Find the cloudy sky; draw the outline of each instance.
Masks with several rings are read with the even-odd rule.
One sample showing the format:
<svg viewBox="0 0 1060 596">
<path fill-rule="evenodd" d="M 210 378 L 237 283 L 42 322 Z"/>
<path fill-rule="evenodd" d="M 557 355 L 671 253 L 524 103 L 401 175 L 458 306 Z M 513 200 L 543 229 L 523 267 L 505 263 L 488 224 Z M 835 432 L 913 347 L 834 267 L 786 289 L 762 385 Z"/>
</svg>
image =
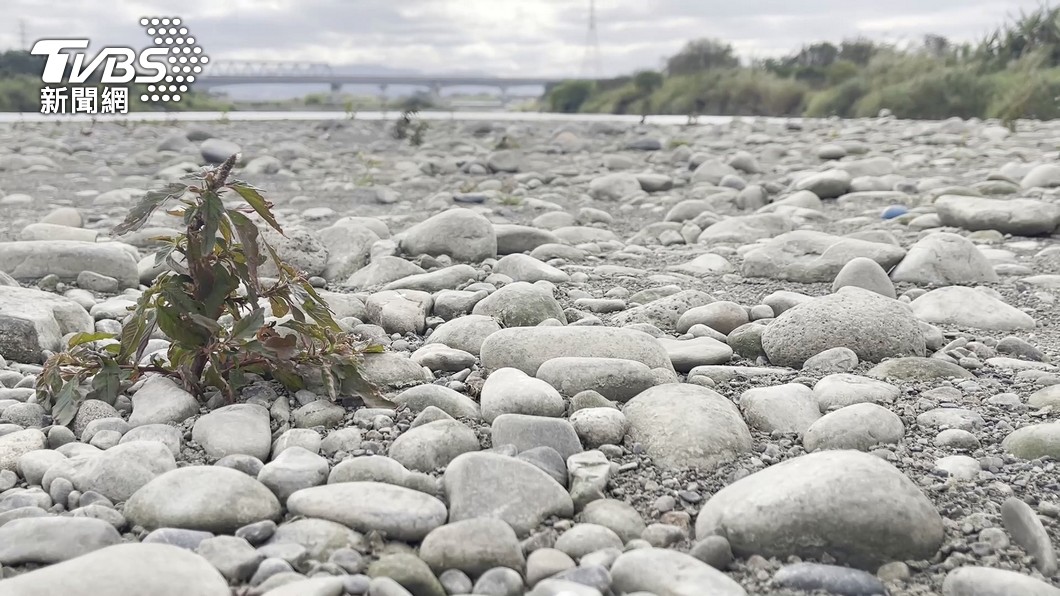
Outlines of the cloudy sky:
<svg viewBox="0 0 1060 596">
<path fill-rule="evenodd" d="M 473 71 L 499 75 L 572 76 L 595 74 L 583 71 L 588 26 L 589 0 L 180 0 L 2 0 L 4 18 L 0 20 L 0 49 L 20 47 L 19 23 L 24 21 L 28 43 L 43 37 L 82 37 L 92 39 L 93 46 L 124 45 L 140 48 L 150 43 L 137 21 L 144 16 L 180 16 L 211 59 L 295 60 L 341 64 L 368 64 L 433 73 Z M 601 60 L 601 76 L 625 73 L 641 68 L 657 68 L 691 38 L 714 37 L 730 41 L 744 58 L 780 55 L 816 40 L 838 41 L 858 35 L 898 42 L 920 39 L 925 33 L 938 33 L 956 40 L 975 40 L 1021 10 L 1034 10 L 1040 0 L 690 0 L 596 0 L 597 30 Z"/>
</svg>

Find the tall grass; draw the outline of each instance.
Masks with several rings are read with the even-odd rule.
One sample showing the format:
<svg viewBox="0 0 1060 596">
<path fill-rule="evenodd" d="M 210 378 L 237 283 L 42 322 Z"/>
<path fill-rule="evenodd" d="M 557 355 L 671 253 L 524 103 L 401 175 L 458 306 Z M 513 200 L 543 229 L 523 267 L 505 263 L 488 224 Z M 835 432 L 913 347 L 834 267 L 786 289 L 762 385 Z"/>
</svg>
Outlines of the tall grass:
<svg viewBox="0 0 1060 596">
<path fill-rule="evenodd" d="M 1043 3 L 1037 10 L 1019 15 L 976 44 L 956 45 L 937 35 L 927 36 L 923 48 L 901 49 L 865 40 L 846 41 L 838 47 L 824 42 L 809 45 L 786 58 L 768 60 L 745 67 L 732 64 L 730 46 L 716 40 L 689 44 L 668 63 L 676 66 L 653 91 L 633 84 L 627 76 L 602 83 L 578 104 L 581 112 L 637 113 L 645 109 L 664 114 L 873 117 L 886 108 L 900 118 L 941 119 L 954 116 L 1003 119 L 1008 124 L 1019 118 L 1060 119 L 1060 9 Z"/>
</svg>

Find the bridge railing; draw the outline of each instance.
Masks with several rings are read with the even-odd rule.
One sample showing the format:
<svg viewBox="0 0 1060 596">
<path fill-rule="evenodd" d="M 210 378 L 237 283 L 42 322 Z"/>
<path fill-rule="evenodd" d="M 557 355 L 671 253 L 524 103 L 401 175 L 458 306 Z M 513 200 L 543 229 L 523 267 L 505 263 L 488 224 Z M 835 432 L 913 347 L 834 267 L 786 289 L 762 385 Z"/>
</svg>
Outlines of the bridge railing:
<svg viewBox="0 0 1060 596">
<path fill-rule="evenodd" d="M 209 63 L 204 69 L 203 76 L 208 77 L 258 77 L 265 76 L 269 77 L 286 76 L 331 76 L 333 72 L 329 64 L 323 63 L 276 61 L 267 61 L 263 60 L 251 61 L 216 60 Z"/>
</svg>

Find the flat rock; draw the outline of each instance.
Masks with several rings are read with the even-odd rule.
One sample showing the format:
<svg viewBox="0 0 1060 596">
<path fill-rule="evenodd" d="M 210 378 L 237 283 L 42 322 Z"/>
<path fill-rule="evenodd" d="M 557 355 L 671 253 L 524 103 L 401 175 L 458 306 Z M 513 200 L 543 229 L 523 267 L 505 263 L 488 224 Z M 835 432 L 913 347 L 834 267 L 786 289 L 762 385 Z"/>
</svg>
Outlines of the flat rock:
<svg viewBox="0 0 1060 596">
<path fill-rule="evenodd" d="M 340 482 L 301 490 L 289 496 L 287 503 L 288 510 L 293 514 L 324 519 L 337 522 L 363 533 L 378 531 L 392 539 L 414 541 L 422 540 L 429 532 L 445 523 L 447 513 L 445 504 L 434 497 L 408 488 L 375 482 Z"/>
<path fill-rule="evenodd" d="M 545 381 L 530 377 L 518 368 L 501 368 L 491 373 L 482 386 L 480 400 L 482 419 L 491 423 L 499 416 L 506 414 L 522 414 L 557 417 L 564 413 L 565 405 L 562 397 L 559 392 Z"/>
<path fill-rule="evenodd" d="M 509 224 L 495 224 L 494 228 L 497 238 L 497 255 L 508 255 L 534 251 L 538 247 L 548 244 L 556 244 L 560 242 L 559 238 L 549 230 L 538 227 Z M 572 218 L 569 223 L 574 223 Z"/>
<path fill-rule="evenodd" d="M 918 357 L 905 357 L 901 358 L 893 358 L 880 363 L 867 372 L 867 376 L 879 379 L 888 379 L 908 381 L 954 378 L 974 378 L 974 374 L 956 364 L 939 359 Z"/>
<path fill-rule="evenodd" d="M 931 502 L 916 485 L 897 469 L 878 457 L 857 451 L 815 452 L 785 461 L 736 481 L 714 494 L 703 506 L 696 520 L 696 536 L 699 540 L 714 534 L 725 536 L 738 556 L 759 555 L 782 558 L 794 555 L 806 558 L 819 558 L 826 552 L 842 564 L 870 569 L 889 561 L 931 558 L 942 544 L 944 536 L 942 519 Z"/>
<path fill-rule="evenodd" d="M 181 423 L 199 413 L 199 404 L 195 397 L 186 391 L 170 378 L 162 376 L 153 376 L 148 378 L 132 397 L 133 409 L 128 421 L 130 426 L 134 427 L 151 424 Z"/>
<path fill-rule="evenodd" d="M 57 517 L 32 517 L 12 520 L 0 526 L 0 563 L 8 566 L 29 563 L 50 564 L 68 560 L 121 542 L 121 536 L 112 525 L 102 520 L 90 518 Z M 0 595 L 6 585 L 0 583 Z"/>
<path fill-rule="evenodd" d="M 629 423 L 629 434 L 633 441 L 640 442 L 655 464 L 666 469 L 695 468 L 709 470 L 721 463 L 730 461 L 751 449 L 750 433 L 737 408 L 730 400 L 711 390 L 701 386 L 684 384 L 664 384 L 647 390 L 625 404 L 623 411 Z"/>
<path fill-rule="evenodd" d="M 255 404 L 233 404 L 219 408 L 200 417 L 193 426 L 192 440 L 201 445 L 210 459 L 215 460 L 233 454 L 242 454 L 252 456 L 264 462 L 268 459 L 272 443 L 269 411 L 262 406 Z"/>
<path fill-rule="evenodd" d="M 741 394 L 738 403 L 739 407 L 750 426 L 759 430 L 771 433 L 775 431 L 802 435 L 822 416 L 810 388 L 799 383 L 789 383 L 782 385 L 749 389 Z"/>
<path fill-rule="evenodd" d="M 431 217 L 424 221 L 413 226 L 406 231 L 400 247 L 410 255 L 428 254 L 434 256 L 445 254 L 458 261 L 476 262 L 497 256 L 497 239 L 492 223 L 483 216 L 467 209 L 454 208 Z"/>
<path fill-rule="evenodd" d="M 956 195 L 943 195 L 935 200 L 934 205 L 943 226 L 960 227 L 969 231 L 988 230 L 995 230 L 1002 233 L 1024 236 L 1050 235 L 1060 223 L 1060 205 L 1025 198 L 1007 199 L 994 199 Z"/>
<path fill-rule="evenodd" d="M 479 354 L 484 343 L 489 336 L 501 330 L 501 326 L 496 319 L 491 316 L 472 314 L 456 318 L 437 327 L 427 340 L 425 344 L 443 344 L 451 348 L 462 350 L 475 355 Z"/>
<path fill-rule="evenodd" d="M 921 356 L 925 354 L 926 346 L 925 338 L 913 313 L 904 304 L 861 288 L 847 287 L 834 294 L 814 299 L 787 310 L 765 328 L 762 335 L 762 345 L 771 363 L 780 366 L 800 366 L 810 357 L 827 349 L 838 347 L 850 348 L 862 361 L 879 362 L 885 358 L 912 355 Z"/>
<path fill-rule="evenodd" d="M 732 359 L 734 353 L 732 347 L 711 337 L 705 336 L 682 340 L 667 338 L 661 338 L 657 340 L 667 352 L 673 367 L 677 372 L 686 373 L 699 366 L 724 364 Z"/>
<path fill-rule="evenodd" d="M 155 478 L 134 493 L 126 503 L 124 514 L 133 523 L 149 529 L 168 527 L 202 530 L 217 533 L 230 533 L 247 524 L 268 519 L 278 519 L 281 514 L 280 502 L 268 488 L 250 476 L 229 468 L 213 466 L 191 466 L 170 471 Z"/>
<path fill-rule="evenodd" d="M 483 366 L 488 372 L 507 367 L 517 368 L 530 375 L 535 375 L 542 364 L 548 360 L 561 357 L 621 358 L 641 362 L 652 369 L 659 368 L 673 371 L 668 354 L 658 341 L 646 333 L 634 330 L 608 327 L 527 327 L 503 329 L 492 334 L 482 343 L 481 357 Z"/>
<path fill-rule="evenodd" d="M 435 529 L 425 537 L 419 549 L 419 555 L 437 575 L 448 569 L 457 569 L 466 573 L 472 578 L 476 578 L 489 569 L 496 567 L 504 567 L 520 570 L 525 566 L 525 560 L 516 534 L 508 524 L 500 519 L 476 518 L 454 522 Z"/>
<path fill-rule="evenodd" d="M 1022 311 L 984 292 L 972 288 L 960 286 L 949 286 L 933 290 L 913 300 L 910 306 L 917 318 L 928 323 L 970 329 L 979 329 L 1001 331 L 1033 329 L 1036 325 L 1034 318 Z"/>
<path fill-rule="evenodd" d="M 628 309 L 615 315 L 612 319 L 612 325 L 622 326 L 640 323 L 647 323 L 664 330 L 676 329 L 678 322 L 683 314 L 691 309 L 711 303 L 715 300 L 707 293 L 696 290 L 682 290 L 675 293 L 657 298 L 645 304 Z"/>
<path fill-rule="evenodd" d="M 642 362 L 617 358 L 561 357 L 545 361 L 537 370 L 536 377 L 558 390 L 561 395 L 571 397 L 583 391 L 591 389 L 613 401 L 624 402 L 656 384 L 655 378 L 650 368 Z"/>
<path fill-rule="evenodd" d="M 437 420 L 407 430 L 394 440 L 387 454 L 410 470 L 429 472 L 445 467 L 460 454 L 479 450 L 479 441 L 474 431 L 456 420 Z"/>
<path fill-rule="evenodd" d="M 143 486 L 160 475 L 176 469 L 176 462 L 170 449 L 162 443 L 154 442 L 134 441 L 117 445 L 94 455 L 85 456 L 79 460 L 72 460 L 70 464 L 76 464 L 76 470 L 69 478 L 76 489 L 85 492 L 91 490 L 104 496 L 116 503 L 126 501 Z"/>
<path fill-rule="evenodd" d="M 41 350 L 59 352 L 65 348 L 61 340 L 65 334 L 94 331 L 93 317 L 78 302 L 55 294 L 33 289 L 0 285 L 0 354 L 9 359 L 26 363 L 43 363 Z M 4 271 L 1 264 L 0 271 Z"/>
<path fill-rule="evenodd" d="M 570 518 L 574 512 L 573 502 L 566 490 L 546 473 L 530 463 L 514 458 L 492 453 L 467 453 L 456 458 L 445 471 L 443 480 L 450 507 L 449 522 L 482 517 L 498 518 L 508 523 L 518 536 L 525 537 L 546 519 L 553 515 L 563 518 Z"/>
<path fill-rule="evenodd" d="M 845 237 L 835 236 L 816 231 L 800 230 L 781 235 L 746 253 L 741 268 L 741 274 L 746 277 L 762 277 L 804 283 L 831 282 L 848 262 L 857 257 L 873 259 L 885 269 L 889 269 L 902 260 L 906 253 L 904 249 L 893 245 Z"/>
<path fill-rule="evenodd" d="M 672 550 L 656 548 L 645 548 L 627 551 L 616 559 L 611 568 L 613 587 L 624 594 L 641 593 L 650 593 L 662 596 L 690 596 L 704 594 L 715 596 L 746 596 L 747 592 L 739 584 L 724 573 L 689 555 Z"/>
<path fill-rule="evenodd" d="M 928 235 L 912 246 L 903 260 L 891 271 L 890 278 L 896 282 L 906 282 L 920 285 L 939 286 L 998 282 L 998 277 L 991 263 L 973 243 L 960 235 L 940 232 Z"/>
<path fill-rule="evenodd" d="M 783 587 L 812 592 L 816 590 L 824 591 L 830 594 L 840 594 L 844 596 L 875 596 L 887 594 L 887 589 L 877 577 L 865 571 L 839 566 L 814 563 L 798 563 L 790 565 L 785 565 L 774 574 L 773 583 Z"/>
<path fill-rule="evenodd" d="M 973 566 L 965 566 L 950 571 L 943 581 L 942 596 L 998 596 L 1012 594 L 1023 596 L 1060 596 L 1060 589 L 1038 579 L 1015 571 L 993 568 Z"/>
<path fill-rule="evenodd" d="M 16 471 L 19 459 L 26 453 L 47 448 L 47 438 L 39 429 L 23 429 L 0 436 L 0 470 Z"/>
<path fill-rule="evenodd" d="M 583 451 L 578 435 L 569 421 L 559 418 L 519 414 L 504 414 L 494 419 L 490 428 L 493 446 L 512 445 L 520 452 L 542 447 L 552 448 L 566 461 L 570 456 Z"/>
<path fill-rule="evenodd" d="M 1049 422 L 1025 426 L 1018 429 L 1009 434 L 1002 442 L 1002 446 L 1006 451 L 1023 459 L 1031 460 L 1043 457 L 1060 458 L 1060 422 Z"/>
<path fill-rule="evenodd" d="M 225 578 L 205 559 L 189 550 L 172 545 L 128 543 L 109 546 L 70 560 L 16 576 L 0 583 L 0 594 L 7 596 L 51 596 L 57 594 L 68 596 L 142 596 L 148 594 L 155 596 L 230 596 L 231 592 Z"/>
<path fill-rule="evenodd" d="M 119 242 L 84 242 L 65 240 L 0 242 L 0 269 L 20 281 L 34 281 L 50 274 L 58 276 L 63 282 L 75 282 L 82 271 L 90 271 L 116 279 L 122 288 L 135 288 L 139 286 L 138 253 L 134 247 Z"/>
<path fill-rule="evenodd" d="M 493 317 L 505 327 L 531 327 L 549 319 L 555 319 L 566 324 L 566 317 L 562 308 L 551 292 L 536 285 L 525 282 L 514 282 L 503 287 L 477 303 L 472 310 L 473 314 Z"/>
<path fill-rule="evenodd" d="M 803 445 L 808 452 L 826 449 L 854 449 L 867 451 L 881 444 L 896 444 L 905 436 L 905 427 L 898 415 L 883 406 L 871 403 L 861 403 L 843 407 L 827 414 L 809 426 L 803 438 Z"/>
<path fill-rule="evenodd" d="M 873 260 L 865 257 L 857 257 L 846 263 L 833 280 L 832 291 L 836 293 L 841 287 L 852 286 L 863 288 L 892 299 L 897 298 L 894 286 L 886 271 L 880 264 Z M 908 255 L 903 261 L 908 260 Z"/>
<path fill-rule="evenodd" d="M 813 395 L 821 411 L 825 412 L 851 405 L 861 403 L 869 403 L 892 404 L 901 394 L 901 389 L 887 382 L 859 375 L 844 373 L 836 373 L 824 377 L 813 386 Z"/>
<path fill-rule="evenodd" d="M 533 282 L 545 280 L 554 283 L 564 283 L 570 280 L 570 276 L 562 270 L 542 262 L 531 256 L 523 254 L 510 254 L 501 258 L 493 268 L 493 272 L 508 276 L 514 281 Z"/>
</svg>

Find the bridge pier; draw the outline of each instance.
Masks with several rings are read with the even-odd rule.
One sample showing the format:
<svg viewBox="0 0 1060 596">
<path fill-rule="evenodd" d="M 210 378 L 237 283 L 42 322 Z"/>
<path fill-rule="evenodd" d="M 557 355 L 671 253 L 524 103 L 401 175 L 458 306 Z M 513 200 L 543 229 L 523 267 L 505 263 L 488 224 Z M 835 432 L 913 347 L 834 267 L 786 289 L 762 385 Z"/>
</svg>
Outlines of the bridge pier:
<svg viewBox="0 0 1060 596">
<path fill-rule="evenodd" d="M 343 86 L 343 83 L 332 82 L 330 84 L 331 94 L 336 95 L 340 93 Z"/>
<path fill-rule="evenodd" d="M 498 86 L 501 94 L 501 100 L 502 106 L 506 107 L 509 101 L 508 88 L 507 86 Z"/>
</svg>

